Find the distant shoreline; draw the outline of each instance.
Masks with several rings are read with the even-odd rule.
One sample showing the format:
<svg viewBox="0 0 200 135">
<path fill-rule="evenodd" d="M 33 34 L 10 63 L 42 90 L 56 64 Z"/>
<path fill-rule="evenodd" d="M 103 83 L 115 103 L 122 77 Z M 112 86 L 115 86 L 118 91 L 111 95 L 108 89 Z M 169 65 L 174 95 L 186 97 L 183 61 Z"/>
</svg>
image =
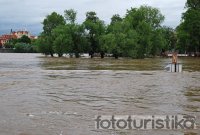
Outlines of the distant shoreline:
<svg viewBox="0 0 200 135">
<path fill-rule="evenodd" d="M 11 48 L 0 48 L 0 53 L 18 53 L 14 51 L 15 50 Z M 178 54 L 178 57 L 191 57 L 195 57 L 193 53 L 191 56 L 188 55 L 190 54 Z M 167 54 L 169 55 L 165 57 L 171 57 L 171 54 Z M 164 57 L 162 56 L 155 56 L 158 57 Z M 57 56 L 58 55 L 55 55 L 55 59 Z M 83 54 L 86 55 L 87 55 L 87 53 Z M 62 56 L 65 57 L 67 56 Z M 95 56 L 98 57 L 100 56 Z M 30 54 L 32 54 L 31 52 Z M 111 57 L 110 55 L 109 57 Z M 49 55 L 49 57 L 50 57 L 50 56 Z M 83 57 L 84 57 L 84 56 L 83 55 Z M 89 57 L 89 56 L 88 55 L 88 57 Z"/>
<path fill-rule="evenodd" d="M 15 53 L 14 50 L 15 49 L 9 48 L 0 48 L 0 53 Z"/>
</svg>

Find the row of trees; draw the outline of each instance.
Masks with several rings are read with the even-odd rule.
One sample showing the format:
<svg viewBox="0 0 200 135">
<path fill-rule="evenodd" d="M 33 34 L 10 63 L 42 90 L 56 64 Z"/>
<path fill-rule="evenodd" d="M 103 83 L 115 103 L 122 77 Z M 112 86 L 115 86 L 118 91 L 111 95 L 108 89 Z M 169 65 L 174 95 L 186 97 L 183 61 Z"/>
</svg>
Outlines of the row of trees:
<svg viewBox="0 0 200 135">
<path fill-rule="evenodd" d="M 107 25 L 101 20 L 99 18 L 96 13 L 92 11 L 86 13 L 86 19 L 82 24 L 78 24 L 76 21 L 77 12 L 72 9 L 64 11 L 64 16 L 54 12 L 46 17 L 43 22 L 43 31 L 40 36 L 38 40 L 38 46 L 39 52 L 53 56 L 56 52 L 60 58 L 64 53 L 75 54 L 76 57 L 80 57 L 80 53 L 89 53 L 92 59 L 95 53 L 100 53 L 102 58 L 104 57 L 105 53 L 109 53 L 114 55 L 116 59 L 120 56 L 126 57 L 139 58 L 154 56 L 158 54 L 163 50 L 167 50 L 174 47 L 174 33 L 173 29 L 166 27 L 162 27 L 161 25 L 164 20 L 164 16 L 160 12 L 158 9 L 147 6 L 142 6 L 139 8 L 133 8 L 127 11 L 126 15 L 122 18 L 117 14 L 112 17 L 109 25 Z"/>
<path fill-rule="evenodd" d="M 89 53 L 92 59 L 95 53 L 99 53 L 103 59 L 105 53 L 113 54 L 116 59 L 120 56 L 125 57 L 137 58 L 152 57 L 158 55 L 162 52 L 164 54 L 165 51 L 178 49 L 181 53 L 190 52 L 196 52 L 200 51 L 200 17 L 199 0 L 188 0 L 186 4 L 187 9 L 186 13 L 183 14 L 183 18 L 181 23 L 176 30 L 165 26 L 161 26 L 162 22 L 164 21 L 164 17 L 158 9 L 152 7 L 146 6 L 142 6 L 139 8 L 132 8 L 125 13 L 127 14 L 123 17 L 117 14 L 112 16 L 110 24 L 106 25 L 104 21 L 100 20 L 96 13 L 92 11 L 86 13 L 86 19 L 82 24 L 78 24 L 76 21 L 77 12 L 72 9 L 64 11 L 64 15 L 63 16 L 55 12 L 54 12 L 46 17 L 43 22 L 43 31 L 39 37 L 37 41 L 38 50 L 46 55 L 50 55 L 53 57 L 56 52 L 60 58 L 64 53 L 74 54 L 78 58 L 80 55 L 80 53 Z"/>
</svg>

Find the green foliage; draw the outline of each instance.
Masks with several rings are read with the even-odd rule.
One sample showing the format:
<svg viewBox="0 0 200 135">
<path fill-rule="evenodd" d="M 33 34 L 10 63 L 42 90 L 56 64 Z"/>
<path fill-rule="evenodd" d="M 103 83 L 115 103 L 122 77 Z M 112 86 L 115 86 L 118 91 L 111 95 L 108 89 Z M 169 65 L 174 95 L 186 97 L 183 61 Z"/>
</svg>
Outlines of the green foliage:
<svg viewBox="0 0 200 135">
<path fill-rule="evenodd" d="M 200 1 L 198 0 L 187 0 L 186 5 L 187 10 L 184 14 L 183 12 L 182 23 L 177 27 L 178 45 L 178 49 L 182 51 L 189 52 L 200 52 Z"/>
<path fill-rule="evenodd" d="M 162 29 L 157 29 L 152 35 L 152 43 L 149 49 L 149 55 L 151 56 L 155 56 L 160 54 L 161 53 L 161 49 L 164 50 L 169 50 L 165 48 L 167 47 L 165 46 L 169 46 L 166 44 L 166 39 L 169 37 L 165 37 L 165 36 Z"/>
<path fill-rule="evenodd" d="M 77 13 L 72 9 L 68 10 L 64 10 L 65 16 L 64 14 L 65 18 L 60 15 L 54 12 L 46 18 L 43 22 L 44 27 L 43 28 L 44 30 L 37 42 L 37 47 L 39 52 L 46 54 L 44 55 L 49 55 L 49 53 L 52 57 L 54 53 L 57 53 L 60 58 L 64 53 L 71 53 L 69 54 L 75 53 L 75 57 L 79 57 L 80 53 L 84 52 L 86 48 L 88 51 L 88 48 L 86 44 L 87 42 L 84 27 L 75 23 Z"/>
<path fill-rule="evenodd" d="M 13 42 L 8 42 L 4 44 L 4 47 L 7 48 L 14 48 L 14 46 Z"/>
<path fill-rule="evenodd" d="M 8 42 L 10 45 L 13 45 L 13 48 L 15 44 L 20 42 L 19 41 L 18 39 L 12 39 Z"/>
<path fill-rule="evenodd" d="M 64 13 L 65 15 L 64 16 L 67 22 L 68 22 L 72 23 L 70 24 L 75 23 L 76 19 L 77 12 L 72 9 L 68 9 L 70 10 L 65 10 Z"/>
<path fill-rule="evenodd" d="M 20 38 L 18 39 L 12 39 L 8 41 L 10 42 L 8 42 L 4 45 L 6 49 L 7 48 L 15 49 L 15 52 L 20 53 L 33 53 L 37 52 L 37 47 L 33 44 L 31 44 L 31 40 L 28 36 L 24 35 Z M 34 43 L 34 40 L 33 41 Z"/>
<path fill-rule="evenodd" d="M 61 25 L 59 26 L 53 30 L 53 34 L 52 34 L 54 39 L 53 44 L 53 48 L 54 52 L 58 54 L 59 57 L 63 56 L 62 55 L 70 50 L 71 50 L 70 47 L 70 46 L 72 43 L 72 41 L 69 30 L 70 28 L 66 25 Z"/>
<path fill-rule="evenodd" d="M 111 21 L 111 25 L 115 24 L 115 23 L 123 21 L 123 20 L 120 16 L 119 14 L 116 14 L 112 16 Z"/>
<path fill-rule="evenodd" d="M 58 26 L 60 25 L 64 25 L 65 23 L 64 17 L 63 16 L 58 14 L 55 12 L 52 13 L 45 18 L 43 22 L 43 26 L 44 34 L 48 35 L 48 36 L 52 34 L 52 30 Z"/>
<path fill-rule="evenodd" d="M 138 8 L 131 8 L 123 18 L 116 14 L 112 16 L 111 21 L 109 25 L 105 25 L 103 21 L 98 18 L 96 13 L 92 11 L 86 13 L 86 20 L 81 24 L 77 24 L 76 21 L 77 12 L 72 9 L 66 10 L 64 12 L 64 17 L 54 12 L 46 17 L 43 22 L 43 31 L 37 41 L 33 41 L 36 46 L 32 46 L 32 48 L 36 48 L 39 52 L 52 56 L 56 52 L 60 58 L 65 53 L 75 54 L 78 59 L 80 53 L 84 53 L 89 52 L 92 58 L 94 53 L 100 53 L 102 57 L 106 53 L 110 53 L 117 58 L 120 56 L 125 57 L 138 58 L 153 57 L 160 54 L 161 50 L 164 51 L 178 49 L 181 53 L 190 52 L 200 52 L 200 4 L 199 0 L 187 0 L 186 6 L 187 10 L 183 15 L 181 24 L 175 30 L 168 27 L 162 27 L 161 25 L 164 20 L 164 17 L 157 8 L 146 6 L 142 6 Z M 12 39 L 9 43 L 5 44 L 7 48 L 11 48 L 15 45 L 16 50 L 20 52 L 29 52 L 31 47 L 26 44 L 31 44 L 31 40 L 26 36 L 24 36 L 18 40 Z M 23 44 L 16 44 L 18 43 L 25 43 Z"/>
<path fill-rule="evenodd" d="M 15 43 L 14 50 L 16 53 L 31 53 L 35 52 L 34 47 L 33 45 L 29 44 L 21 43 L 17 43 L 16 45 Z"/>
<path fill-rule="evenodd" d="M 35 43 L 37 47 L 36 47 L 38 52 L 42 53 L 46 55 L 50 55 L 50 51 L 51 51 L 49 47 L 49 46 L 46 41 L 47 41 L 47 38 L 44 33 L 41 33 L 41 34 L 36 41 L 36 43 Z"/>
<path fill-rule="evenodd" d="M 180 53 L 186 53 L 192 51 L 191 47 L 190 42 L 189 34 L 183 29 L 183 23 L 179 25 L 176 30 L 178 38 L 177 36 L 178 39 L 177 48 L 178 49 Z"/>
<path fill-rule="evenodd" d="M 200 1 L 198 0 L 187 0 L 186 5 L 187 8 L 190 9 L 200 9 Z"/>
<path fill-rule="evenodd" d="M 87 12 L 86 15 L 86 19 L 83 23 L 83 25 L 85 29 L 88 33 L 87 37 L 90 45 L 90 50 L 89 50 L 91 53 L 91 57 L 93 57 L 93 53 L 96 52 L 100 52 L 100 47 L 99 42 L 100 36 L 104 34 L 105 32 L 105 25 L 96 15 L 96 13 L 91 11 L 92 12 Z"/>
<path fill-rule="evenodd" d="M 68 45 L 70 49 L 69 49 L 68 53 L 75 53 L 75 57 L 78 58 L 81 52 L 87 51 L 84 49 L 88 49 L 87 44 L 86 46 L 87 42 L 86 37 L 85 30 L 83 26 L 84 25 L 80 25 L 75 23 L 76 18 L 76 14 L 78 14 L 72 9 L 69 10 L 65 10 L 65 17 L 68 22 L 67 24 L 68 30 L 66 31 L 68 36 L 69 37 L 65 37 L 67 38 L 65 39 L 70 38 L 70 43 Z"/>
<path fill-rule="evenodd" d="M 101 50 L 105 52 L 111 53 L 116 57 L 114 58 L 118 58 L 122 52 L 121 47 L 122 49 L 121 45 L 122 47 L 125 37 L 126 36 L 122 33 L 114 34 L 109 33 L 111 34 L 109 34 L 102 36 L 100 41 L 101 45 Z"/>
<path fill-rule="evenodd" d="M 164 21 L 164 17 L 158 9 L 147 6 L 142 6 L 139 8 L 133 8 L 130 10 L 128 10 L 124 18 L 122 18 L 117 14 L 111 18 L 111 22 L 107 27 L 103 21 L 98 18 L 96 13 L 92 11 L 86 13 L 86 18 L 82 25 L 76 24 L 76 17 L 77 13 L 72 9 L 64 11 L 64 17 L 54 12 L 46 18 L 43 22 L 43 32 L 37 42 L 37 47 L 39 51 L 47 55 L 50 54 L 53 56 L 53 53 L 57 53 L 60 58 L 64 53 L 74 53 L 76 57 L 79 57 L 80 53 L 89 52 L 92 58 L 94 53 L 101 53 L 101 57 L 103 58 L 105 53 L 111 53 L 116 59 L 120 56 L 124 57 L 139 58 L 150 57 L 159 54 L 162 49 L 166 48 L 168 41 L 164 38 L 168 37 L 171 45 L 172 39 L 165 29 L 161 27 L 161 23 Z"/>
<path fill-rule="evenodd" d="M 18 40 L 17 42 L 22 43 L 31 44 L 31 40 L 28 36 L 24 35 L 19 39 Z"/>
<path fill-rule="evenodd" d="M 55 12 L 53 12 L 53 13 L 49 15 L 44 19 L 43 24 L 43 36 L 41 37 L 45 37 L 41 40 L 45 40 L 41 42 L 45 42 L 44 45 L 45 43 L 45 47 L 38 47 L 40 48 L 44 48 L 39 50 L 42 50 L 42 53 L 49 54 L 53 57 L 54 52 L 53 45 L 54 47 L 53 42 L 54 40 L 52 34 L 53 29 L 54 29 L 60 25 L 64 25 L 65 23 L 64 17 L 63 16 L 58 14 Z M 41 43 L 40 45 L 42 45 Z"/>
<path fill-rule="evenodd" d="M 164 42 L 160 42 L 160 40 L 162 40 L 164 35 L 160 32 L 158 32 L 161 28 L 161 24 L 164 20 L 164 16 L 162 15 L 158 9 L 147 6 L 142 6 L 139 8 L 133 8 L 130 10 L 128 10 L 124 20 L 125 25 L 123 26 L 127 27 L 123 29 L 125 29 L 125 33 L 127 34 L 129 33 L 128 31 L 132 30 L 133 35 L 135 35 L 135 39 L 133 40 L 132 41 L 130 36 L 130 38 L 129 44 L 132 44 L 132 47 L 128 47 L 130 48 L 128 49 L 130 53 L 125 53 L 128 54 L 128 57 L 137 58 L 142 58 L 146 57 L 155 56 L 161 49 L 161 47 Z"/>
<path fill-rule="evenodd" d="M 88 48 L 87 42 L 86 35 L 84 32 L 84 27 L 81 25 L 76 25 L 72 24 L 68 26 L 70 27 L 70 33 L 69 33 L 71 37 L 72 41 L 72 45 L 71 43 L 72 47 L 70 48 L 72 48 L 71 52 L 74 52 L 76 57 L 77 58 L 78 58 L 81 52 L 85 52 L 88 51 L 84 49 L 88 49 Z"/>
<path fill-rule="evenodd" d="M 142 58 L 152 56 L 154 56 L 160 52 L 165 43 L 164 40 L 164 34 L 158 29 L 161 29 L 161 23 L 163 22 L 164 18 L 160 12 L 160 11 L 154 8 L 149 7 L 145 6 L 141 6 L 139 9 L 133 8 L 130 10 L 128 10 L 126 15 L 124 19 L 123 19 L 118 15 L 114 15 L 111 19 L 111 23 L 108 27 L 107 34 L 102 37 L 101 40 L 102 45 L 101 49 L 106 50 L 104 49 L 108 48 L 109 52 L 119 56 L 137 58 Z"/>
<path fill-rule="evenodd" d="M 156 28 L 160 27 L 161 23 L 164 21 L 164 17 L 160 12 L 158 9 L 147 6 L 141 6 L 141 7 L 137 9 L 135 8 L 130 9 L 132 10 L 128 10 L 125 18 L 130 24 L 133 27 L 131 28 L 136 28 L 139 24 L 139 23 L 143 21 L 149 24 L 152 28 Z"/>
<path fill-rule="evenodd" d="M 164 46 L 162 48 L 165 50 L 172 50 L 176 49 L 177 41 L 176 31 L 172 28 L 164 26 L 161 30 L 162 34 L 163 32 L 164 38 Z"/>
</svg>

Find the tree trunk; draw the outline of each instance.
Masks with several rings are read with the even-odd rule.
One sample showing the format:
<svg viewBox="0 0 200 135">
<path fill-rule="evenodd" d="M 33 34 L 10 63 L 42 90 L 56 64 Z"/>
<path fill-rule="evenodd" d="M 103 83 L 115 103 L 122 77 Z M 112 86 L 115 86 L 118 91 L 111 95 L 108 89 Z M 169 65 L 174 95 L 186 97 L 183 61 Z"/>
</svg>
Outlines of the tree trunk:
<svg viewBox="0 0 200 135">
<path fill-rule="evenodd" d="M 79 53 L 77 51 L 75 54 L 76 59 L 77 58 L 79 58 Z"/>
<path fill-rule="evenodd" d="M 115 59 L 118 59 L 118 55 L 116 54 L 114 54 Z"/>
<path fill-rule="evenodd" d="M 91 56 L 92 59 L 94 57 L 92 53 Z"/>
<path fill-rule="evenodd" d="M 58 57 L 62 57 L 62 54 L 58 54 Z"/>
<path fill-rule="evenodd" d="M 91 51 L 90 50 L 89 55 L 92 59 L 94 57 L 94 53 L 95 52 Z"/>
<path fill-rule="evenodd" d="M 54 57 L 53 53 L 50 53 L 51 57 Z"/>
<path fill-rule="evenodd" d="M 100 53 L 102 60 L 104 57 L 105 53 L 103 52 Z"/>
</svg>

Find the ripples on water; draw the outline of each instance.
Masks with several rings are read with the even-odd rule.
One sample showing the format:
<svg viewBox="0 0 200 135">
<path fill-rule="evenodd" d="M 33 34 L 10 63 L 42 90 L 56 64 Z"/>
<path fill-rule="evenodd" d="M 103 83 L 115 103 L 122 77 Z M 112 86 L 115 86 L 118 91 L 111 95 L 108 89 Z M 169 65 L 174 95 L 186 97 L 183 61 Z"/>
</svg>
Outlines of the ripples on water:
<svg viewBox="0 0 200 135">
<path fill-rule="evenodd" d="M 171 61 L 170 59 L 162 58 L 140 60 L 124 59 L 115 60 L 110 58 L 102 59 L 97 58 L 93 59 L 88 59 L 84 58 L 78 59 L 56 58 L 48 58 L 44 57 L 39 54 L 0 54 L 0 134 L 3 135 L 82 135 L 104 135 L 108 134 L 119 135 L 170 135 L 196 135 L 200 133 L 199 129 L 191 131 L 177 131 L 161 130 L 137 131 L 133 130 L 117 131 L 109 131 L 95 130 L 94 119 L 94 115 L 110 115 L 114 114 L 127 115 L 176 115 L 189 114 L 198 116 L 197 123 L 199 126 L 200 110 L 200 59 L 188 58 L 180 59 L 180 62 L 183 63 L 184 73 L 168 73 L 163 70 L 164 66 Z"/>
</svg>

